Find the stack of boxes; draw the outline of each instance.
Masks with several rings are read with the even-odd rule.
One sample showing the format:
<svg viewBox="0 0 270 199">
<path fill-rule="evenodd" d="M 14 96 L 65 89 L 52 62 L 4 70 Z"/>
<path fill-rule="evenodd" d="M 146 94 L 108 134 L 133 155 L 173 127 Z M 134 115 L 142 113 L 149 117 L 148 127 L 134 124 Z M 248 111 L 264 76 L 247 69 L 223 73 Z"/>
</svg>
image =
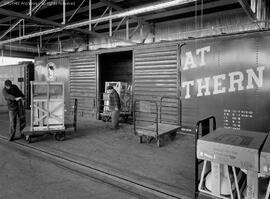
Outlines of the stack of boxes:
<svg viewBox="0 0 270 199">
<path fill-rule="evenodd" d="M 270 137 L 268 134 L 268 137 L 262 149 L 260 157 L 260 169 L 261 175 L 265 175 L 263 176 L 267 178 L 268 182 L 266 183 L 262 183 L 260 184 L 264 184 L 264 189 L 262 195 L 264 195 L 264 198 L 262 199 L 268 199 L 270 196 L 270 180 L 269 182 L 270 174 Z M 260 194 L 259 192 L 259 196 L 260 198 Z M 266 184 L 267 188 L 265 186 Z"/>
<path fill-rule="evenodd" d="M 129 113 L 131 112 L 131 104 L 132 106 L 131 97 L 131 86 L 129 85 L 125 82 L 105 82 L 105 93 L 103 93 L 104 106 L 103 111 L 104 113 L 108 113 L 109 111 L 109 95 L 107 91 L 107 87 L 109 86 L 113 86 L 113 87 L 119 95 L 121 103 L 121 110 L 119 111 Z"/>
<path fill-rule="evenodd" d="M 32 131 L 65 130 L 65 125 L 64 121 L 65 117 L 64 112 L 64 83 L 58 82 L 31 82 L 31 123 L 30 130 Z"/>
<path fill-rule="evenodd" d="M 267 137 L 266 133 L 257 132 L 241 130 L 225 129 L 220 128 L 198 140 L 197 146 L 197 155 L 198 159 L 202 159 L 211 163 L 211 170 L 212 174 L 211 183 L 214 190 L 207 190 L 201 185 L 205 184 L 203 174 L 202 176 L 199 191 L 221 198 L 228 198 L 222 195 L 221 184 L 221 168 L 230 166 L 234 169 L 239 168 L 246 172 L 246 185 L 245 192 L 241 187 L 234 172 L 234 175 L 235 184 L 230 188 L 232 195 L 235 189 L 237 192 L 237 196 L 232 198 L 246 198 L 250 199 L 253 198 L 258 199 L 258 173 L 260 170 L 259 164 L 266 173 L 269 173 L 270 169 L 269 168 L 270 164 L 267 154 L 268 149 L 268 155 L 270 150 L 269 144 L 264 145 L 266 153 L 261 155 L 261 158 L 265 156 L 265 161 L 261 159 L 261 164 L 260 161 L 260 151 Z M 225 177 L 229 178 L 228 171 Z"/>
</svg>

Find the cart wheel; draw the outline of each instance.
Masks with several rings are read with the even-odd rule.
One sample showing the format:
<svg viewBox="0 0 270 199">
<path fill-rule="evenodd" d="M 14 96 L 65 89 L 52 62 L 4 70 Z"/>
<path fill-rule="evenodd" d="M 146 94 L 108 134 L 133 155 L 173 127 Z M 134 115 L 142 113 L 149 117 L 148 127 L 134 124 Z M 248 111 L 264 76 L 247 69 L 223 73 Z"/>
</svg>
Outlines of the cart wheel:
<svg viewBox="0 0 270 199">
<path fill-rule="evenodd" d="M 30 144 L 32 140 L 30 135 L 26 135 L 25 138 L 26 141 Z"/>
<path fill-rule="evenodd" d="M 177 133 L 175 132 L 171 133 L 170 132 L 169 137 L 172 141 L 173 140 L 175 139 Z"/>
<path fill-rule="evenodd" d="M 55 136 L 55 140 L 59 141 L 63 141 L 65 138 L 65 132 L 61 132 L 63 133 L 56 133 Z"/>
</svg>

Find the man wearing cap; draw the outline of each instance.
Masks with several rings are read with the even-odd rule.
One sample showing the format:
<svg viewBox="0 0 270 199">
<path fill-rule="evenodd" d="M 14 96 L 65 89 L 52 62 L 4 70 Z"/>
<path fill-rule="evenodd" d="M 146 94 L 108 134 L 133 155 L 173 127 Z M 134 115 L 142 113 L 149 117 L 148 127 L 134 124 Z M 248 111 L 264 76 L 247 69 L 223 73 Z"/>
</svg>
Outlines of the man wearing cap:
<svg viewBox="0 0 270 199">
<path fill-rule="evenodd" d="M 9 110 L 10 130 L 10 136 L 9 140 L 12 141 L 13 141 L 15 137 L 17 120 L 17 116 L 19 117 L 20 129 L 21 137 L 23 136 L 22 131 L 24 128 L 26 124 L 25 115 L 24 110 L 22 104 L 22 100 L 24 97 L 24 95 L 19 88 L 15 85 L 9 80 L 6 80 L 5 83 L 4 87 L 2 91 L 4 97 L 7 102 L 8 110 Z"/>
<path fill-rule="evenodd" d="M 107 89 L 107 90 L 109 94 L 109 110 L 111 111 L 112 123 L 112 129 L 115 129 L 119 127 L 118 121 L 119 123 L 120 110 L 121 106 L 119 94 L 117 92 L 112 86 L 108 86 Z"/>
</svg>

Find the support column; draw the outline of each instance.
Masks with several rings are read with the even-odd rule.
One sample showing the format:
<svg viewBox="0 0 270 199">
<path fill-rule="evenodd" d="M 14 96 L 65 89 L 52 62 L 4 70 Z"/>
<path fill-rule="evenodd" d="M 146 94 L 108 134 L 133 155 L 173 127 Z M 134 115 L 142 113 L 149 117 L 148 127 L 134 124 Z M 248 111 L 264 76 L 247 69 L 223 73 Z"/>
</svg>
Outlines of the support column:
<svg viewBox="0 0 270 199">
<path fill-rule="evenodd" d="M 41 49 L 42 47 L 42 35 L 40 35 L 40 45 L 39 45 Z M 40 29 L 40 33 L 42 31 L 41 27 Z"/>
<path fill-rule="evenodd" d="M 92 7 L 92 0 L 89 0 L 89 21 L 93 20 L 92 19 L 92 11 L 91 13 Z M 92 29 L 92 26 L 90 22 L 89 27 L 89 31 L 93 30 Z"/>
<path fill-rule="evenodd" d="M 29 0 L 29 15 L 32 16 L 32 0 Z"/>
<path fill-rule="evenodd" d="M 22 27 L 23 25 L 22 29 L 23 27 L 22 34 L 24 37 L 25 33 L 25 20 L 24 19 L 22 20 L 23 24 Z"/>
<path fill-rule="evenodd" d="M 126 40 L 129 40 L 129 18 L 127 18 L 126 23 Z"/>
<path fill-rule="evenodd" d="M 112 37 L 112 19 L 109 19 L 109 36 Z M 112 9 L 110 6 L 109 14 L 111 17 L 112 13 Z"/>
<path fill-rule="evenodd" d="M 67 1 L 63 0 L 63 20 L 62 24 L 66 24 L 66 2 Z"/>
</svg>

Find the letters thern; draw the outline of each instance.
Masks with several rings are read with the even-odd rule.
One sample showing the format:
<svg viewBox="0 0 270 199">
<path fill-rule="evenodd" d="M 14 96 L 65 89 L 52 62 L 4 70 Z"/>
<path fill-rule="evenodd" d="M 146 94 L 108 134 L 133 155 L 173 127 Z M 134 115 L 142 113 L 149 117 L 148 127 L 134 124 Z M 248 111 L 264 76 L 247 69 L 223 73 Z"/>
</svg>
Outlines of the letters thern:
<svg viewBox="0 0 270 199">
<path fill-rule="evenodd" d="M 263 66 L 259 66 L 255 68 L 250 68 L 244 71 L 237 71 L 231 72 L 227 74 L 221 74 L 215 75 L 182 82 L 182 87 L 184 90 L 184 98 L 187 99 L 193 97 L 199 97 L 204 96 L 215 95 L 224 93 L 229 92 L 235 92 L 239 91 L 244 90 L 259 88 L 263 86 L 264 71 L 265 67 Z M 199 60 L 200 60 L 198 64 L 195 63 L 193 55 L 191 51 L 185 52 L 185 62 L 183 68 L 183 72 L 186 72 L 188 70 L 196 70 L 197 67 L 207 67 L 207 63 L 205 58 L 207 53 L 210 53 L 211 47 L 207 46 L 196 50 L 196 56 L 199 56 Z M 226 81 L 229 81 L 229 84 L 225 84 Z M 196 89 L 195 92 L 190 92 L 194 89 Z"/>
</svg>

